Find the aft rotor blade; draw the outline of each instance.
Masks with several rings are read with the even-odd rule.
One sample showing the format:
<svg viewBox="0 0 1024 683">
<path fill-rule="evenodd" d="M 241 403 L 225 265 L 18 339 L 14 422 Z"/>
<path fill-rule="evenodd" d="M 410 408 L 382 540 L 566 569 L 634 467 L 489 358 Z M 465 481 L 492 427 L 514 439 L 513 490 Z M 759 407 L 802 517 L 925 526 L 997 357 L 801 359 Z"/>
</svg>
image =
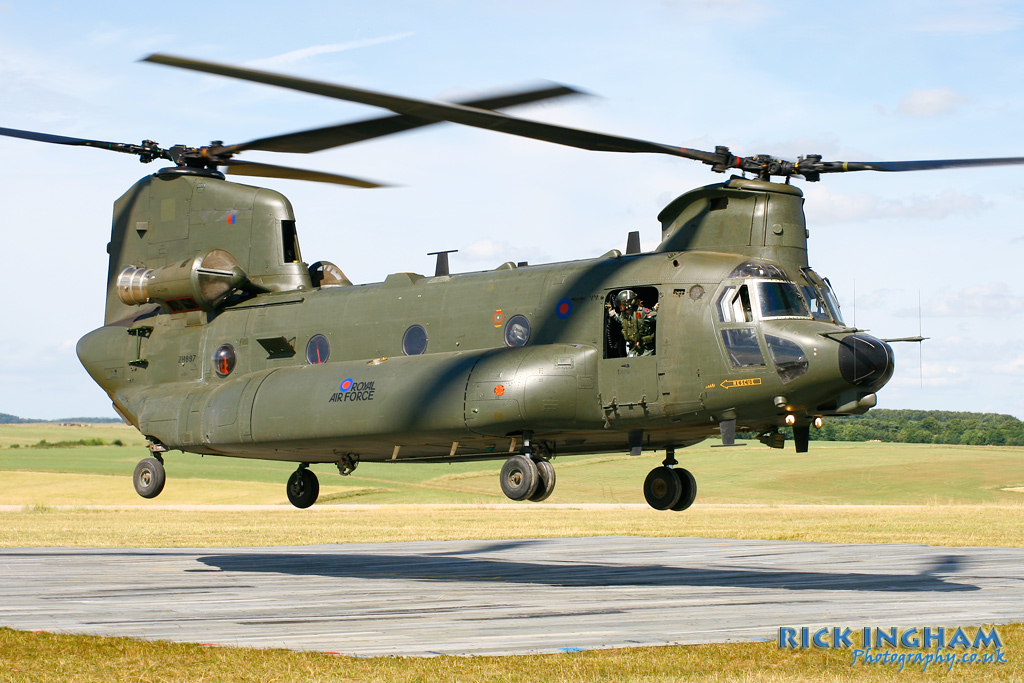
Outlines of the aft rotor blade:
<svg viewBox="0 0 1024 683">
<path fill-rule="evenodd" d="M 381 137 L 437 123 L 439 121 L 399 114 L 264 138 L 228 146 L 211 148 L 210 153 L 214 155 L 231 154 L 247 150 L 256 150 L 293 153 L 310 153 Z M 488 110 L 507 108 L 580 93 L 572 88 L 555 84 L 542 87 L 456 102 L 461 105 Z"/>
<path fill-rule="evenodd" d="M 387 185 L 357 178 L 319 171 L 295 168 L 277 165 L 231 159 L 227 159 L 217 163 L 225 167 L 228 174 L 239 175 L 291 179 L 330 183 L 365 188 L 371 188 L 386 187 Z"/>
<path fill-rule="evenodd" d="M 55 144 L 74 146 L 84 146 L 143 156 L 149 155 L 150 159 L 155 158 L 166 158 L 164 151 L 153 143 L 140 145 L 129 144 L 87 139 L 0 127 L 0 135 Z"/>
<path fill-rule="evenodd" d="M 665 154 L 704 161 L 713 164 L 721 162 L 719 155 L 637 139 L 612 135 L 530 120 L 464 105 L 422 100 L 255 70 L 161 54 L 153 54 L 141 60 L 154 63 L 245 80 L 385 108 L 400 114 L 435 121 L 446 121 L 594 151 L 649 153 Z"/>
</svg>

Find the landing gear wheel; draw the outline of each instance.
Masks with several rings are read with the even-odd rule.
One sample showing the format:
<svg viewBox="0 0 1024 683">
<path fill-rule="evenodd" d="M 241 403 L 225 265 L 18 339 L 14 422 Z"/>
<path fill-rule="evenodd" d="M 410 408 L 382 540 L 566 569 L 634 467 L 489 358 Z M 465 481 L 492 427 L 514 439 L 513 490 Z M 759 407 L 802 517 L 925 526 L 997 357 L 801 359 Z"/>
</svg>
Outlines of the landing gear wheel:
<svg viewBox="0 0 1024 683">
<path fill-rule="evenodd" d="M 136 492 L 143 498 L 151 499 L 160 494 L 165 484 L 166 477 L 163 465 L 160 461 L 154 458 L 146 458 L 138 463 L 134 471 L 133 482 Z"/>
<path fill-rule="evenodd" d="M 685 510 L 691 506 L 695 499 L 697 491 L 697 486 L 694 476 L 687 470 L 683 468 L 674 468 L 673 470 L 680 483 L 681 491 L 679 499 L 670 509 L 674 511 L 681 511 Z"/>
<path fill-rule="evenodd" d="M 683 486 L 672 468 L 662 466 L 652 470 L 648 475 L 644 484 L 644 495 L 647 502 L 652 508 L 659 510 L 667 510 L 677 503 L 681 495 Z"/>
<path fill-rule="evenodd" d="M 512 500 L 524 500 L 530 497 L 537 490 L 539 479 L 537 466 L 531 458 L 523 455 L 516 455 L 508 459 L 501 469 L 500 482 L 503 493 Z"/>
<path fill-rule="evenodd" d="M 287 495 L 290 503 L 297 508 L 304 509 L 314 505 L 319 493 L 319 483 L 315 474 L 304 467 L 301 467 L 290 475 L 287 485 Z"/>
<path fill-rule="evenodd" d="M 547 460 L 538 460 L 534 463 L 537 469 L 539 479 L 536 490 L 528 499 L 533 502 L 539 502 L 548 498 L 554 490 L 556 478 L 555 470 L 552 464 Z"/>
</svg>

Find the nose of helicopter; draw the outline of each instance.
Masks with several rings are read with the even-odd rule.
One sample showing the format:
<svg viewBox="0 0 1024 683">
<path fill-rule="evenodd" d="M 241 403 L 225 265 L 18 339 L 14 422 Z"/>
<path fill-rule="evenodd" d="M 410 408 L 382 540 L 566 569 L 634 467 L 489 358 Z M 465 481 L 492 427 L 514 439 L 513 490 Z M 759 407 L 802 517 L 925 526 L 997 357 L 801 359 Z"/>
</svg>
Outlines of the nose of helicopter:
<svg viewBox="0 0 1024 683">
<path fill-rule="evenodd" d="M 885 342 L 867 334 L 852 334 L 841 340 L 839 351 L 839 364 L 842 377 L 853 385 L 874 391 L 886 384 L 894 372 L 893 349 Z"/>
</svg>

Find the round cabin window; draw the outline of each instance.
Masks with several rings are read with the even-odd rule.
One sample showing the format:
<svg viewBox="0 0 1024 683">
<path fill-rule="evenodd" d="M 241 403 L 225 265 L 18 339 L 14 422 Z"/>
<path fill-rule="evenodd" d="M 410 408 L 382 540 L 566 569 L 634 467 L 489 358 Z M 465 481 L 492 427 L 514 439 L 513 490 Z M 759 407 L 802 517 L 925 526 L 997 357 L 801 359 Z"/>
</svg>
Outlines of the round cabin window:
<svg viewBox="0 0 1024 683">
<path fill-rule="evenodd" d="M 504 333 L 505 343 L 510 347 L 519 347 L 523 346 L 529 341 L 531 330 L 529 320 L 523 315 L 515 315 L 509 319 L 506 324 Z"/>
<path fill-rule="evenodd" d="M 308 341 L 306 349 L 306 358 L 308 363 L 313 364 L 320 364 L 324 363 L 328 360 L 330 353 L 330 344 L 327 338 L 322 334 L 316 334 Z"/>
<path fill-rule="evenodd" d="M 216 374 L 221 377 L 226 377 L 231 373 L 235 366 L 237 358 L 233 346 L 229 344 L 224 344 L 217 348 L 214 352 L 212 360 Z"/>
<path fill-rule="evenodd" d="M 406 355 L 416 355 L 423 354 L 427 348 L 428 338 L 425 329 L 420 325 L 413 325 L 407 329 L 403 337 L 402 346 L 403 350 Z"/>
</svg>

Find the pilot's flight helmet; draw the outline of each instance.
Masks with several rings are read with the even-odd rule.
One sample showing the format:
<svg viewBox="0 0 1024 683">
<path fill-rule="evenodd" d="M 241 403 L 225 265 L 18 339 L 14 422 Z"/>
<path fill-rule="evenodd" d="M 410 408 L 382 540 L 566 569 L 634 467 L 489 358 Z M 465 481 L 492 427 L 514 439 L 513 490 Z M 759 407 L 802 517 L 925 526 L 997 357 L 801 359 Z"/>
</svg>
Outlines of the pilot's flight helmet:
<svg viewBox="0 0 1024 683">
<path fill-rule="evenodd" d="M 638 298 L 636 293 L 631 290 L 627 289 L 621 291 L 616 297 L 617 307 L 621 310 L 629 306 L 637 307 L 638 303 Z"/>
</svg>

